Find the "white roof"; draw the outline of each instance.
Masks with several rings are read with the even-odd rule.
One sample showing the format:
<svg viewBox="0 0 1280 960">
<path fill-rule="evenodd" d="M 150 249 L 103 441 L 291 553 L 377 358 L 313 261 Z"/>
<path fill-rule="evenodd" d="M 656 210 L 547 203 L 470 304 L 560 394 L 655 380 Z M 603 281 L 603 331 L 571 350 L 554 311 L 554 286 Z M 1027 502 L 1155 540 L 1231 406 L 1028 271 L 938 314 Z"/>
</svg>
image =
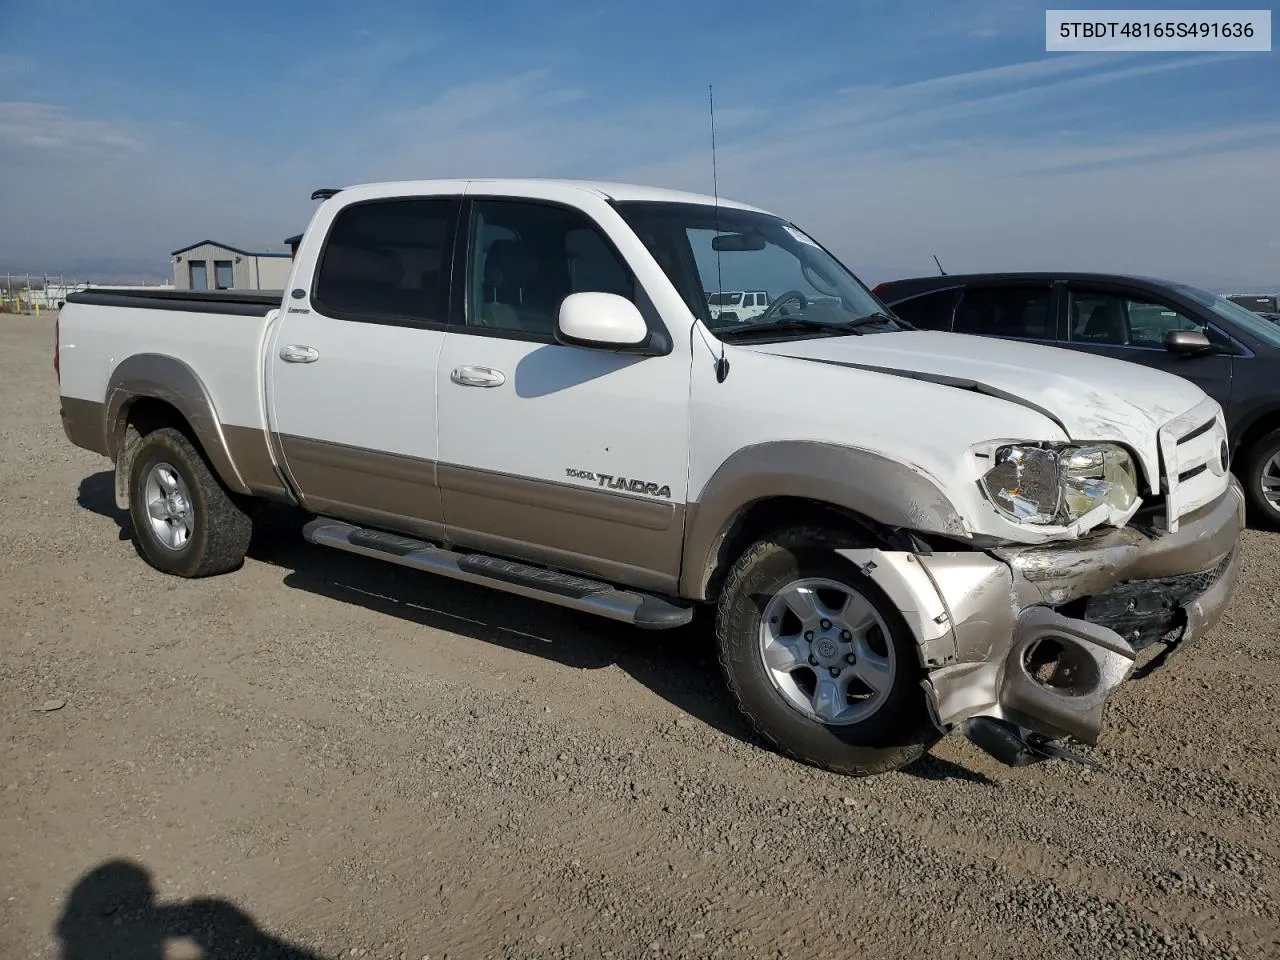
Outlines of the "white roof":
<svg viewBox="0 0 1280 960">
<path fill-rule="evenodd" d="M 709 195 L 631 183 L 577 179 L 535 178 L 472 178 L 468 179 L 436 179 L 358 184 L 344 189 L 378 194 L 389 188 L 399 191 L 429 194 L 454 190 L 462 184 L 478 185 L 484 184 L 518 196 L 523 189 L 540 192 L 552 185 L 572 190 L 579 190 L 619 201 L 642 201 L 714 204 L 717 198 Z M 722 207 L 768 213 L 758 208 L 721 197 L 718 202 Z"/>
</svg>

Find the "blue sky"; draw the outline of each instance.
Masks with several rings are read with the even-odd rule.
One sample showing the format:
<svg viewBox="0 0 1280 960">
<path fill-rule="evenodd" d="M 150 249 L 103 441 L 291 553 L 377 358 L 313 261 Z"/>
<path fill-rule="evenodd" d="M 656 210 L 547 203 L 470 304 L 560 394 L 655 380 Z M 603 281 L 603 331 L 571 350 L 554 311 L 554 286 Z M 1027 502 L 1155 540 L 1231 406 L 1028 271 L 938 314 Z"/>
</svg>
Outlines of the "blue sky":
<svg viewBox="0 0 1280 960">
<path fill-rule="evenodd" d="M 1044 6 L 998 0 L 930 2 L 732 2 L 560 3 L 222 2 L 199 7 L 156 0 L 2 0 L 0 21 L 0 263 L 54 269 L 97 259 L 152 261 L 163 272 L 168 251 L 207 237 L 243 244 L 275 243 L 306 225 L 314 187 L 390 178 L 513 175 L 619 178 L 710 191 L 707 83 L 715 83 L 721 193 L 786 214 L 822 240 L 868 279 L 932 270 L 932 252 L 951 270 L 1038 268 L 1133 270 L 1228 285 L 1280 282 L 1280 53 L 1050 54 L 1044 51 Z"/>
</svg>

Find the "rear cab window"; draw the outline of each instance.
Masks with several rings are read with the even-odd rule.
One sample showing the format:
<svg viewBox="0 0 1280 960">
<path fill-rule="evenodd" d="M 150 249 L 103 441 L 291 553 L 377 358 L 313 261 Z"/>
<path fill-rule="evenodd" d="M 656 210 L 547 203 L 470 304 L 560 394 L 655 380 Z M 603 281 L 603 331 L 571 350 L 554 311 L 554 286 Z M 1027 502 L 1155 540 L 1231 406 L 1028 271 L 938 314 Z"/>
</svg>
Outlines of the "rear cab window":
<svg viewBox="0 0 1280 960">
<path fill-rule="evenodd" d="M 356 202 L 338 212 L 324 241 L 313 284 L 312 306 L 321 314 L 343 320 L 416 326 L 446 323 L 453 243 L 461 201 L 455 197 L 409 197 Z"/>
</svg>

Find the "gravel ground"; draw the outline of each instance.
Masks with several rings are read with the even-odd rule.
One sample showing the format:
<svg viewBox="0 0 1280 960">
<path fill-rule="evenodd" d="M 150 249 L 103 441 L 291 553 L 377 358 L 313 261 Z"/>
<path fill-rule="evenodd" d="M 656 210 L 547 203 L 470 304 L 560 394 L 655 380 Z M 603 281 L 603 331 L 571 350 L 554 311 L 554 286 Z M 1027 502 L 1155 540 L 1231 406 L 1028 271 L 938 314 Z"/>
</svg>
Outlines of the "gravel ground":
<svg viewBox="0 0 1280 960">
<path fill-rule="evenodd" d="M 162 576 L 138 559 L 113 500 L 108 462 L 67 443 L 58 424 L 49 317 L 0 317 L 0 724 L 0 958 L 291 956 L 385 960 L 598 957 L 906 957 L 1259 958 L 1280 956 L 1280 663 L 1274 619 L 1280 603 L 1280 534 L 1246 534 L 1241 592 L 1216 632 L 1158 673 L 1127 685 L 1111 703 L 1097 771 L 1058 762 L 1011 770 L 954 739 L 910 771 L 855 781 L 792 764 L 755 743 L 722 692 L 705 628 L 657 636 L 301 543 L 291 517 L 263 529 L 241 571 L 196 582 Z"/>
</svg>

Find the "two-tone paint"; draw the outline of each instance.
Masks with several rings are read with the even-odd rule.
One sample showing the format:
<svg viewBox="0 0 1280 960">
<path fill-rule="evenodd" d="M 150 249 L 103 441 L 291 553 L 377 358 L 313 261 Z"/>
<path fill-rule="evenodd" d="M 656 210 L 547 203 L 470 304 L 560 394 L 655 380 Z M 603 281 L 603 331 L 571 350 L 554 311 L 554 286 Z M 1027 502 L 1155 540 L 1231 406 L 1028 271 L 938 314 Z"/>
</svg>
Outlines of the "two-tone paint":
<svg viewBox="0 0 1280 960">
<path fill-rule="evenodd" d="M 1077 598 L 1079 583 L 1105 591 L 1154 551 L 1166 572 L 1189 573 L 1222 565 L 1240 531 L 1235 487 L 1213 463 L 1226 432 L 1220 409 L 1198 387 L 1172 375 L 1042 347 L 922 331 L 768 344 L 721 344 L 690 310 L 667 275 L 612 205 L 616 199 L 713 203 L 712 198 L 617 184 L 490 180 L 381 184 L 345 189 L 320 203 L 300 244 L 283 302 L 74 295 L 61 315 L 62 418 L 72 441 L 116 459 L 119 474 L 127 470 L 131 423 L 139 411 L 170 409 L 187 425 L 222 481 L 236 494 L 291 500 L 316 513 L 696 601 L 711 600 L 737 526 L 761 503 L 811 504 L 866 520 L 878 529 L 934 536 L 954 548 L 935 552 L 889 544 L 851 555 L 897 603 L 915 632 L 937 717 L 943 726 L 1003 710 L 1059 734 L 1096 735 L 1097 709 L 1034 706 L 1007 666 L 1012 649 L 1046 625 L 1042 613 Z M 453 248 L 449 308 L 439 322 L 373 323 L 329 315 L 311 291 L 333 218 L 350 203 L 409 196 L 445 198 L 465 217 L 469 198 L 505 198 L 561 205 L 582 212 L 612 244 L 633 276 L 655 349 L 640 353 L 595 350 L 475 327 L 465 305 L 467 258 L 460 240 Z M 1160 529 L 1142 534 L 1128 565 L 1110 564 L 1107 526 L 1034 527 L 1009 521 L 984 498 L 978 483 L 993 443 L 1022 441 L 1119 443 L 1132 451 L 1147 499 L 1166 504 Z M 1073 620 L 1083 648 L 1096 654 L 1102 699 L 1129 672 L 1134 654 L 1116 634 Z M 1016 551 L 1036 549 L 1074 558 L 1054 568 L 1068 585 L 1056 600 L 1028 586 L 1033 565 Z M 1221 611 L 1235 577 L 1231 566 L 1195 625 L 1206 629 Z M 1212 558 L 1195 544 L 1222 546 Z"/>
</svg>

